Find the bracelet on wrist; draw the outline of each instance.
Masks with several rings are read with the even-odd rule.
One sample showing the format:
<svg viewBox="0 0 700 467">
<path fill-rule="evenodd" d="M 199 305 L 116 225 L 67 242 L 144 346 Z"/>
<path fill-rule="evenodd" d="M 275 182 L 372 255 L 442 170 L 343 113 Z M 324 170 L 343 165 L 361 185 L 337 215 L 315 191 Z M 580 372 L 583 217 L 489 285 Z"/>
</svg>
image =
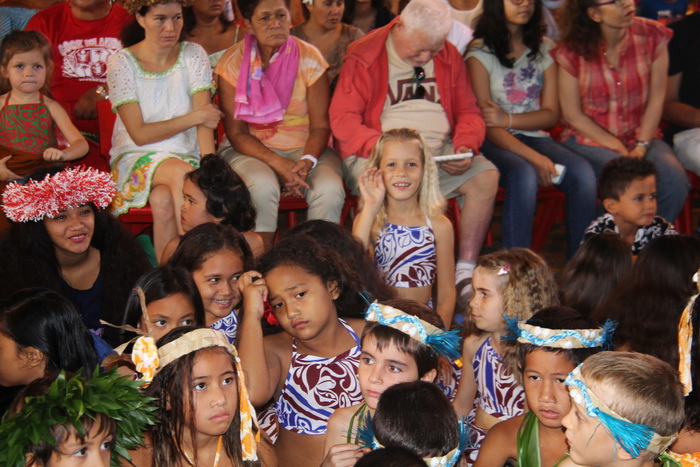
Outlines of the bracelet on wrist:
<svg viewBox="0 0 700 467">
<path fill-rule="evenodd" d="M 646 141 L 638 140 L 636 140 L 634 146 L 639 146 L 644 148 L 647 149 L 650 147 L 650 142 Z"/>
<path fill-rule="evenodd" d="M 313 170 L 316 166 L 318 162 L 318 159 L 314 156 L 310 154 L 305 154 L 299 159 L 302 160 L 309 160 L 312 164 L 311 170 Z"/>
</svg>

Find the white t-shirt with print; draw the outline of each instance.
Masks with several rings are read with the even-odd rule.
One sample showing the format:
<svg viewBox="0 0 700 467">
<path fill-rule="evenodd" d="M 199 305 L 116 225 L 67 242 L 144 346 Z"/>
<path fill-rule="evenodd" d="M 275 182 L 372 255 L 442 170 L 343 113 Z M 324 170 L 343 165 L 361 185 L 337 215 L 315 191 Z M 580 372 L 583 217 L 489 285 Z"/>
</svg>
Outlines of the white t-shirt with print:
<svg viewBox="0 0 700 467">
<path fill-rule="evenodd" d="M 383 132 L 398 128 L 410 128 L 419 130 L 425 139 L 433 154 L 441 154 L 441 149 L 451 140 L 451 128 L 447 116 L 441 103 L 434 71 L 434 65 L 432 60 L 422 67 L 425 73 L 425 77 L 420 83 L 425 89 L 424 99 L 412 99 L 415 90 L 414 73 L 414 68 L 402 60 L 395 50 L 390 34 L 386 43 L 388 58 L 389 87 L 383 111 L 380 119 Z"/>
</svg>

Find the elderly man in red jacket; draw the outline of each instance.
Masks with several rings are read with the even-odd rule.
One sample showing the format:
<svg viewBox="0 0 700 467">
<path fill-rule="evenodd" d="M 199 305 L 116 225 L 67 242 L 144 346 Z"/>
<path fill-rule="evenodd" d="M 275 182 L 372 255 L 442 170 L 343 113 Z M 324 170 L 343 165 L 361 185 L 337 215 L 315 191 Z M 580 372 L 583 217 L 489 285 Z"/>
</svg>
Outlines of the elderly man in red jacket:
<svg viewBox="0 0 700 467">
<path fill-rule="evenodd" d="M 446 198 L 463 196 L 460 225 L 459 253 L 455 276 L 460 296 L 465 297 L 471 289 L 471 275 L 491 219 L 498 182 L 498 172 L 494 165 L 478 153 L 485 136 L 485 125 L 471 88 L 464 61 L 454 46 L 445 40 L 451 27 L 451 16 L 445 0 L 412 0 L 400 15 L 389 24 L 372 32 L 349 46 L 330 108 L 331 129 L 344 164 L 347 185 L 357 193 L 357 179 L 367 168 L 369 154 L 383 132 L 395 128 L 414 128 L 420 131 L 435 155 L 474 152 L 474 158 L 438 163 L 441 190 Z"/>
</svg>

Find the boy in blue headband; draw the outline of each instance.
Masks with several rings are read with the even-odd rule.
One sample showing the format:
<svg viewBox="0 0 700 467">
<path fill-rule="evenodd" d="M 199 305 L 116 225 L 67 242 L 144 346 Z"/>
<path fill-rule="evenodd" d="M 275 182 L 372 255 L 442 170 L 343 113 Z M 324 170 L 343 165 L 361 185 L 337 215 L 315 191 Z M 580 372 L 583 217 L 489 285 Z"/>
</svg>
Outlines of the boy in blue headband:
<svg viewBox="0 0 700 467">
<path fill-rule="evenodd" d="M 572 409 L 564 419 L 567 440 L 570 446 L 570 457 L 561 466 L 642 467 L 653 467 L 657 458 L 663 467 L 680 465 L 666 453 L 666 449 L 675 439 L 684 419 L 684 401 L 682 387 L 678 379 L 677 372 L 666 363 L 652 356 L 629 352 L 603 352 L 589 358 L 569 375 L 566 380 L 572 399 Z"/>
<path fill-rule="evenodd" d="M 569 307 L 549 307 L 537 312 L 527 321 L 508 320 L 508 333 L 503 339 L 517 342 L 519 358 L 517 371 L 524 388 L 529 412 L 499 423 L 490 430 L 481 446 L 475 467 L 503 466 L 510 458 L 520 467 L 558 466 L 568 451 L 562 420 L 571 409 L 571 400 L 564 382 L 569 373 L 588 357 L 604 349 L 611 340 L 613 324 L 608 322 L 603 328 Z"/>
</svg>

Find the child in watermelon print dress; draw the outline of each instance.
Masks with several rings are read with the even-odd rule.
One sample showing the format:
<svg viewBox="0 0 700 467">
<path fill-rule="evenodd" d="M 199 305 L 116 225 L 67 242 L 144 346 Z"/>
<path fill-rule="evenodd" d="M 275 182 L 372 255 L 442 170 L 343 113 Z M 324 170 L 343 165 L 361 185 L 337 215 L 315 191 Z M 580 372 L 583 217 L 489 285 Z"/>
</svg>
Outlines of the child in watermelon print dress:
<svg viewBox="0 0 700 467">
<path fill-rule="evenodd" d="M 74 160 L 84 156 L 88 151 L 88 144 L 71 121 L 69 116 L 60 104 L 47 96 L 48 88 L 47 78 L 53 66 L 50 55 L 50 45 L 45 37 L 36 31 L 15 31 L 4 37 L 0 50 L 0 182 L 6 183 L 15 180 L 42 167 L 58 162 Z M 68 147 L 59 150 L 57 142 L 57 127 L 67 140 Z"/>
</svg>

